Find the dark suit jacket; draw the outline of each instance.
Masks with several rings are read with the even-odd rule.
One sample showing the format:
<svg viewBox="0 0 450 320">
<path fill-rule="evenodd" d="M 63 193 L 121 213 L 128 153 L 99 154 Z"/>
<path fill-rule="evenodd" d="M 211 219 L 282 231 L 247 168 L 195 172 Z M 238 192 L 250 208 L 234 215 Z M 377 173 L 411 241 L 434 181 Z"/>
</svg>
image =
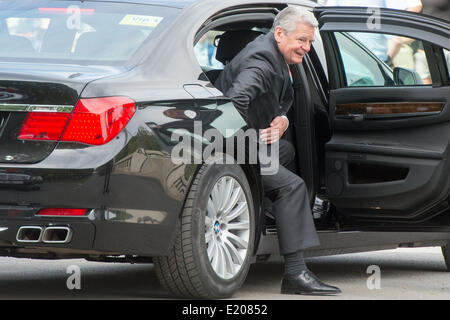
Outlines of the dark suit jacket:
<svg viewBox="0 0 450 320">
<path fill-rule="evenodd" d="M 291 85 L 288 67 L 279 49 L 272 32 L 267 33 L 269 34 L 259 36 L 236 55 L 230 63 L 226 65 L 216 81 L 215 85 L 223 94 L 231 99 L 233 103 L 245 119 L 250 128 L 259 129 L 264 129 L 270 126 L 273 119 L 277 116 L 285 115 L 292 104 L 293 100 L 293 90 Z"/>
</svg>

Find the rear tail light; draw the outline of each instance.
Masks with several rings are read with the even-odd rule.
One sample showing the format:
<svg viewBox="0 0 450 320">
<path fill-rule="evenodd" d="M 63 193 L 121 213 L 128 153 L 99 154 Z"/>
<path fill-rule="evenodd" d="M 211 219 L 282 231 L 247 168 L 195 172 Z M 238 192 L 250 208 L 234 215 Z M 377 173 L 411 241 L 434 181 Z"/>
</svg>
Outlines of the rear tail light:
<svg viewBox="0 0 450 320">
<path fill-rule="evenodd" d="M 43 112 L 31 112 L 27 114 L 27 115 L 19 133 L 18 139 L 25 140 L 53 140 L 58 141 L 70 115 L 69 113 Z"/>
<path fill-rule="evenodd" d="M 136 111 L 135 102 L 129 98 L 123 97 L 108 97 L 104 98 L 99 98 L 83 99 L 79 100 L 74 109 L 61 139 L 61 141 L 67 141 L 80 142 L 88 144 L 99 145 L 106 143 L 115 137 L 126 125 Z"/>
<path fill-rule="evenodd" d="M 87 213 L 88 209 L 77 209 L 57 208 L 49 208 L 45 209 L 41 209 L 37 214 L 37 215 L 44 216 L 83 216 Z"/>
<path fill-rule="evenodd" d="M 136 105 L 134 101 L 126 97 L 104 97 L 102 98 L 96 98 L 80 99 L 75 106 L 71 114 L 67 113 L 39 112 L 31 112 L 27 116 L 18 135 L 18 139 L 27 140 L 40 140 L 78 142 L 94 145 L 99 145 L 107 143 L 115 137 L 125 127 L 136 111 Z"/>
</svg>

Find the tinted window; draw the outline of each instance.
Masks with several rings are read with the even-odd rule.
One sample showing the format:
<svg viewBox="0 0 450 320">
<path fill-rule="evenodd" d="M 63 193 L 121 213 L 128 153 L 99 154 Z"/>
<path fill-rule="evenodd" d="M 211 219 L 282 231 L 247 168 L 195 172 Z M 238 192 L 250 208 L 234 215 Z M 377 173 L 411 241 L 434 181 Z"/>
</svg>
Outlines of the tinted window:
<svg viewBox="0 0 450 320">
<path fill-rule="evenodd" d="M 449 78 L 450 76 L 450 51 L 445 49 L 443 49 L 444 53 L 444 56 L 446 60 L 447 66 L 447 70 Z"/>
<path fill-rule="evenodd" d="M 422 41 L 408 38 L 376 33 L 336 33 L 336 38 L 343 64 L 347 86 L 395 86 L 418 85 L 427 85 L 431 84 L 431 77 Z"/>
<path fill-rule="evenodd" d="M 194 47 L 194 52 L 196 56 L 198 62 L 203 69 L 222 69 L 224 68 L 223 64 L 215 59 L 217 49 L 215 41 L 216 37 L 217 36 L 223 33 L 223 31 L 209 31 L 200 39 Z"/>
<path fill-rule="evenodd" d="M 388 69 L 383 67 L 383 63 L 369 53 L 367 49 L 362 46 L 355 38 L 347 34 L 337 33 L 336 36 L 343 64 L 347 85 L 348 86 L 383 86 L 387 83 L 386 76 L 393 81 L 393 74 Z"/>
<path fill-rule="evenodd" d="M 88 2 L 28 0 L 18 1 L 0 1 L 0 43 L 5 44 L 0 47 L 0 57 L 23 60 L 36 59 L 52 59 L 55 63 L 59 60 L 118 61 L 126 61 L 132 56 L 147 38 L 159 33 L 173 18 L 177 14 L 178 9 L 163 7 L 133 4 Z"/>
</svg>

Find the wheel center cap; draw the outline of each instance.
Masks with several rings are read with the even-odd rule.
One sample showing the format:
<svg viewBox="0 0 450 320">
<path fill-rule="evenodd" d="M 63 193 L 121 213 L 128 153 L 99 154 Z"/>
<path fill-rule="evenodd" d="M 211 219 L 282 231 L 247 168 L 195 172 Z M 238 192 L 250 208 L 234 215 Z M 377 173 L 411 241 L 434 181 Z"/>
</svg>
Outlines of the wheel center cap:
<svg viewBox="0 0 450 320">
<path fill-rule="evenodd" d="M 217 220 L 216 223 L 214 225 L 214 230 L 217 235 L 220 231 L 220 224 Z"/>
</svg>

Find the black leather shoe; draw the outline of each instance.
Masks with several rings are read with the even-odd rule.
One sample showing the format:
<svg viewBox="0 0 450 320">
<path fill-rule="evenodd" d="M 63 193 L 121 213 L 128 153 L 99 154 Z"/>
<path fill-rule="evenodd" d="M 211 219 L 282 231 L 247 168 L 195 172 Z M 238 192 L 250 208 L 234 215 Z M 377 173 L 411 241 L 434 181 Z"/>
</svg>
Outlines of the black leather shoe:
<svg viewBox="0 0 450 320">
<path fill-rule="evenodd" d="M 281 288 L 281 294 L 292 294 L 315 295 L 330 295 L 342 293 L 340 289 L 336 287 L 327 285 L 322 282 L 312 273 L 308 270 L 301 272 L 298 276 L 292 278 L 286 277 L 283 278 Z"/>
</svg>

